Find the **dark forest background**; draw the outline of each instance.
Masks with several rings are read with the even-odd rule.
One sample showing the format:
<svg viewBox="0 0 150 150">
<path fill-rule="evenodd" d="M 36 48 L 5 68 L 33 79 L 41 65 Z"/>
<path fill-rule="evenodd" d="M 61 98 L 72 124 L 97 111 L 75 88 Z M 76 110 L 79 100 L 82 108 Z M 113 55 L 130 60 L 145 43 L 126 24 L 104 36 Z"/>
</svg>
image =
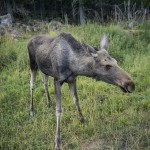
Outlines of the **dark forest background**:
<svg viewBox="0 0 150 150">
<path fill-rule="evenodd" d="M 40 19 L 40 20 L 49 22 L 52 20 L 56 20 L 61 22 L 67 24 L 77 23 L 84 24 L 88 21 L 94 21 L 102 23 L 113 22 L 128 21 L 137 21 L 137 20 L 141 21 L 145 19 L 149 19 L 150 13 L 150 0 L 1 0 L 0 3 L 0 15 L 4 15 L 8 13 L 10 13 L 13 18 L 18 19 L 26 20 L 35 19 Z"/>
</svg>

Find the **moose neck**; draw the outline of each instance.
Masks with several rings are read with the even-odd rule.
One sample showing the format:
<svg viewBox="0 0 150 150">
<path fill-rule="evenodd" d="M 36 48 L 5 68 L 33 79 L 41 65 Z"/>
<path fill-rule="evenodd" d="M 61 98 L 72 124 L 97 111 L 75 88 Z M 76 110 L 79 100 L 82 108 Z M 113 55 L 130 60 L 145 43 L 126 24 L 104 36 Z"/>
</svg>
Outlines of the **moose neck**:
<svg viewBox="0 0 150 150">
<path fill-rule="evenodd" d="M 93 57 L 84 57 L 86 58 L 81 58 L 83 59 L 79 60 L 78 66 L 77 64 L 77 69 L 76 74 L 78 75 L 92 77 L 94 76 L 95 60 L 94 61 Z"/>
</svg>

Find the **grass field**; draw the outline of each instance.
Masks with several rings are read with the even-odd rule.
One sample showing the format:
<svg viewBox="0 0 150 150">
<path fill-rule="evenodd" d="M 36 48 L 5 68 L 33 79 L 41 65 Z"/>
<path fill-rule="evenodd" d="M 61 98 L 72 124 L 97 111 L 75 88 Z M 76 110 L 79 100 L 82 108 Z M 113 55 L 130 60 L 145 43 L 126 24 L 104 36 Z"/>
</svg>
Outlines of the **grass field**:
<svg viewBox="0 0 150 150">
<path fill-rule="evenodd" d="M 94 46 L 99 47 L 100 37 L 104 31 L 110 35 L 110 55 L 117 59 L 120 66 L 130 73 L 134 80 L 135 80 L 136 88 L 135 92 L 131 94 L 124 94 L 121 90 L 114 86 L 101 82 L 97 82 L 92 79 L 83 77 L 78 77 L 77 82 L 79 99 L 83 114 L 86 120 L 86 124 L 82 124 L 78 121 L 76 108 L 68 91 L 68 86 L 64 84 L 62 90 L 63 95 L 62 106 L 63 104 L 62 127 L 62 150 L 150 150 L 150 30 L 150 24 L 146 22 L 146 25 L 139 25 L 136 32 L 130 32 L 118 26 L 112 25 L 105 27 L 100 26 L 96 24 L 89 24 L 85 26 L 72 26 L 66 27 L 62 30 L 72 33 L 79 41 L 84 41 Z M 51 95 L 52 105 L 50 109 L 46 107 L 46 99 L 42 82 L 42 74 L 40 71 L 36 82 L 36 86 L 34 98 L 35 100 L 35 109 L 36 115 L 32 121 L 29 117 L 29 100 L 30 96 L 29 87 L 30 74 L 29 67 L 29 62 L 27 50 L 27 42 L 31 36 L 26 34 L 21 40 L 15 41 L 8 37 L 0 37 L 0 112 L 1 116 L 0 121 L 0 150 L 53 150 L 55 143 L 56 118 L 55 113 L 55 102 L 54 95 L 53 78 L 50 79 L 50 86 L 49 90 Z M 49 31 L 50 35 L 55 36 L 59 32 Z"/>
</svg>

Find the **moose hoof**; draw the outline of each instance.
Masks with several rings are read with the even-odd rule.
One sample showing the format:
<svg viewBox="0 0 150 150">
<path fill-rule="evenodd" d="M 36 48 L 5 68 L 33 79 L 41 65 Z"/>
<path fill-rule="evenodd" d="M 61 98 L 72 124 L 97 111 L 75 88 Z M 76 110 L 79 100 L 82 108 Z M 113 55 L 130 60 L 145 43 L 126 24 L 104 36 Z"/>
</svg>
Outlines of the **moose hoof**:
<svg viewBox="0 0 150 150">
<path fill-rule="evenodd" d="M 31 120 L 34 116 L 35 115 L 33 111 L 32 112 L 31 110 L 30 115 Z"/>
<path fill-rule="evenodd" d="M 47 103 L 47 107 L 50 108 L 50 103 Z"/>
<path fill-rule="evenodd" d="M 56 150 L 61 150 L 61 146 L 59 145 L 58 147 L 56 144 L 55 149 Z"/>
<path fill-rule="evenodd" d="M 57 137 L 56 140 L 55 150 L 61 150 L 61 138 L 59 137 Z"/>
<path fill-rule="evenodd" d="M 82 117 L 80 117 L 79 120 L 81 123 L 85 123 L 85 119 Z"/>
<path fill-rule="evenodd" d="M 61 150 L 61 148 L 60 147 L 56 147 L 55 150 Z"/>
</svg>

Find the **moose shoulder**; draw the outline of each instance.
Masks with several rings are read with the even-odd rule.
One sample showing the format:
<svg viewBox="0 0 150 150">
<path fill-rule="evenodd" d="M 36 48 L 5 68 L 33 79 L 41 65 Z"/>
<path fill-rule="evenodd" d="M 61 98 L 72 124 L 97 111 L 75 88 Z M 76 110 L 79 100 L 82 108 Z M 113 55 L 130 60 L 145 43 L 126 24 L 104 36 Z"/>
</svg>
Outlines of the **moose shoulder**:
<svg viewBox="0 0 150 150">
<path fill-rule="evenodd" d="M 125 92 L 130 92 L 130 93 L 134 91 L 135 87 L 134 83 L 131 77 L 122 69 L 118 66 L 117 61 L 108 54 L 109 40 L 108 36 L 103 35 L 101 41 L 101 49 L 97 51 L 95 48 L 87 44 L 78 41 L 70 34 L 66 33 L 62 33 L 58 36 L 54 38 L 49 36 L 41 35 L 36 36 L 31 39 L 28 44 L 28 49 L 30 61 L 31 76 L 30 85 L 31 96 L 30 113 L 31 117 L 35 116 L 34 115 L 33 95 L 34 87 L 34 83 L 36 76 L 38 68 L 43 72 L 44 76 L 44 84 L 45 90 L 47 97 L 48 106 L 50 106 L 50 96 L 48 90 L 48 76 L 52 76 L 54 79 L 56 102 L 57 129 L 56 132 L 56 150 L 61 149 L 60 126 L 60 121 L 62 109 L 61 102 L 61 85 L 65 82 L 67 82 L 69 86 L 71 94 L 78 110 L 79 118 L 82 122 L 84 120 L 79 104 L 76 88 L 76 77 L 79 75 L 95 78 L 98 81 L 103 81 L 108 83 L 113 84 L 121 88 Z"/>
</svg>

